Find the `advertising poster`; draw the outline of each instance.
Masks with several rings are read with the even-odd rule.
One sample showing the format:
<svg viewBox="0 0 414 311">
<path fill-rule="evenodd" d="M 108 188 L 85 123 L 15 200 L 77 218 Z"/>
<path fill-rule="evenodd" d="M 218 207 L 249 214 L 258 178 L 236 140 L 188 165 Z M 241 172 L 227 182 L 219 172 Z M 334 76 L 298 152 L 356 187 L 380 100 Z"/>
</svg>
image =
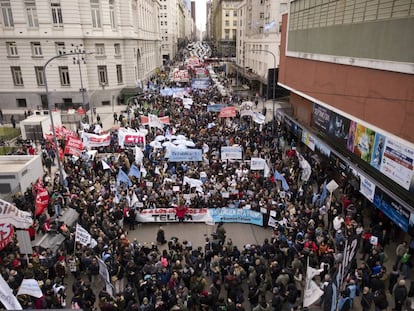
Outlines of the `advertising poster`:
<svg viewBox="0 0 414 311">
<path fill-rule="evenodd" d="M 371 160 L 370 164 L 375 168 L 378 170 L 380 170 L 384 148 L 385 144 L 386 138 L 383 134 L 376 133 L 374 142 L 372 150 Z"/>
<path fill-rule="evenodd" d="M 386 140 L 382 158 L 381 167 L 381 172 L 388 177 L 407 190 L 411 190 L 410 189 L 411 180 L 413 175 L 414 155 L 414 150 L 401 144 L 393 139 L 387 138 Z"/>
<path fill-rule="evenodd" d="M 374 198 L 375 190 L 376 186 L 369 180 L 364 177 L 365 176 L 360 175 L 360 193 L 364 195 L 370 202 L 373 202 Z"/>
<path fill-rule="evenodd" d="M 345 147 L 347 143 L 350 125 L 350 120 L 347 118 L 336 113 L 332 112 L 331 113 L 330 121 L 329 123 L 328 132 L 329 136 L 338 141 L 341 145 Z"/>
<path fill-rule="evenodd" d="M 313 151 L 315 150 L 315 139 L 308 131 L 304 130 L 303 129 L 302 137 L 301 141 Z"/>
<path fill-rule="evenodd" d="M 347 151 L 348 150 L 353 153 L 354 151 L 354 146 L 356 131 L 357 127 L 357 123 L 355 121 L 351 121 L 350 123 L 350 127 L 348 137 L 346 149 L 347 147 Z"/>
<path fill-rule="evenodd" d="M 366 162 L 371 163 L 371 156 L 375 138 L 375 133 L 374 131 L 359 124 L 356 124 L 356 128 L 354 136 L 353 151 L 354 154 Z M 354 121 L 352 121 L 351 129 L 353 127 Z M 351 133 L 351 130 L 348 132 Z"/>
<path fill-rule="evenodd" d="M 317 104 L 314 104 L 314 106 L 312 122 L 315 127 L 319 129 L 323 132 L 327 132 L 331 115 L 331 111 L 328 109 L 321 106 Z"/>
<path fill-rule="evenodd" d="M 378 208 L 389 218 L 403 230 L 406 232 L 408 231 L 408 226 L 410 214 L 406 209 L 397 202 L 391 198 L 391 197 L 378 187 L 376 187 L 375 190 L 373 204 Z"/>
</svg>

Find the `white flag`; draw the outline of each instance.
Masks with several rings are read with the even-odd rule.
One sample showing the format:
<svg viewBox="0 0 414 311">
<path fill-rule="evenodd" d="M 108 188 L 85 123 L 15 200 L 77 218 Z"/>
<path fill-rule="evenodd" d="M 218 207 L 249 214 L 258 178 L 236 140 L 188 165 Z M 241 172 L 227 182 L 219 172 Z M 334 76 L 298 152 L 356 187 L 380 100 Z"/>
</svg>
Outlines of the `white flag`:
<svg viewBox="0 0 414 311">
<path fill-rule="evenodd" d="M 103 160 L 101 160 L 103 169 L 104 170 L 110 169 L 110 166 Z"/>
<path fill-rule="evenodd" d="M 132 197 L 128 196 L 129 207 L 133 207 L 138 201 L 138 199 L 136 193 L 133 191 Z"/>
<path fill-rule="evenodd" d="M 14 296 L 12 291 L 7 283 L 4 279 L 0 273 L 0 300 L 4 306 L 7 310 L 23 310 L 23 309 L 16 297 Z"/>
<path fill-rule="evenodd" d="M 141 163 L 140 169 L 141 175 L 144 179 L 146 177 L 147 173 L 147 171 L 143 165 Z"/>
<path fill-rule="evenodd" d="M 99 272 L 100 276 L 104 279 L 106 286 L 106 290 L 109 295 L 113 296 L 113 287 L 110 281 L 109 272 L 107 268 L 107 266 L 100 258 L 96 256 L 99 266 Z"/>
<path fill-rule="evenodd" d="M 23 279 L 23 280 L 19 288 L 17 295 L 24 295 L 24 294 L 32 296 L 38 298 L 42 297 L 43 294 L 41 289 L 40 288 L 38 283 L 37 280 L 33 279 Z"/>
<path fill-rule="evenodd" d="M 156 166 L 155 169 L 154 173 L 157 175 L 160 175 L 160 171 L 158 166 Z"/>
<path fill-rule="evenodd" d="M 25 229 L 30 227 L 33 223 L 33 218 L 31 213 L 24 211 L 19 210 L 17 207 L 6 201 L 0 199 L 0 223 L 11 224 L 17 228 Z"/>
<path fill-rule="evenodd" d="M 314 303 L 322 296 L 324 292 L 320 289 L 318 285 L 312 280 L 314 276 L 318 275 L 324 270 L 322 269 L 315 269 L 311 267 L 308 264 L 306 276 L 306 281 L 304 293 L 303 303 L 303 307 L 307 307 Z"/>
<path fill-rule="evenodd" d="M 135 146 L 135 162 L 138 164 L 142 163 L 142 161 L 144 157 L 144 155 L 141 149 L 137 146 Z"/>
</svg>

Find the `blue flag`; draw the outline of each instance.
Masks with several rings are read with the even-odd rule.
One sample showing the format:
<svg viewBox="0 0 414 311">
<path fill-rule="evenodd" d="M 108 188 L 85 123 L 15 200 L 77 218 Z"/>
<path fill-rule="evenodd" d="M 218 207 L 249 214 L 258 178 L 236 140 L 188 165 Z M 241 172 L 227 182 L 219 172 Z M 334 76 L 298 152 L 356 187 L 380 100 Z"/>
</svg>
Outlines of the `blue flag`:
<svg viewBox="0 0 414 311">
<path fill-rule="evenodd" d="M 133 176 L 137 178 L 140 178 L 141 174 L 139 168 L 134 164 L 132 164 L 129 171 L 128 176 Z"/>
<path fill-rule="evenodd" d="M 123 183 L 127 183 L 129 187 L 130 185 L 131 187 L 132 183 L 127 174 L 121 169 L 119 169 L 119 172 L 117 178 L 117 182 L 118 184 Z"/>
<path fill-rule="evenodd" d="M 289 186 L 284 176 L 281 174 L 276 170 L 274 174 L 274 179 L 276 180 L 280 180 L 282 183 L 282 187 L 284 191 L 285 191 L 289 190 Z"/>
<path fill-rule="evenodd" d="M 322 192 L 320 198 L 319 207 L 323 205 L 324 205 L 325 199 L 326 201 L 327 193 L 327 189 L 326 184 L 327 186 L 327 181 L 325 180 L 322 186 Z"/>
</svg>

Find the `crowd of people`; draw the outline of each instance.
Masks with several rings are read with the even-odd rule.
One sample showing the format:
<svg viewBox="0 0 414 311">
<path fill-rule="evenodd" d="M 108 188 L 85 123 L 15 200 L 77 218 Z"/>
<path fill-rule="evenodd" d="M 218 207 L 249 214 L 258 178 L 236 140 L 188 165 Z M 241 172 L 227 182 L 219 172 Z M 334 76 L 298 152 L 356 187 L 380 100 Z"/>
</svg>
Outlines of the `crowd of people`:
<svg viewBox="0 0 414 311">
<path fill-rule="evenodd" d="M 58 250 L 36 248 L 27 261 L 21 256 L 16 242 L 10 243 L 1 253 L 1 273 L 15 294 L 23 278 L 35 278 L 44 295 L 39 298 L 23 295 L 17 296 L 23 308 L 81 308 L 85 310 L 180 310 L 300 310 L 305 286 L 306 265 L 323 268 L 318 280 L 324 294 L 317 303 L 325 310 L 331 310 L 336 303 L 331 293 L 332 284 L 335 280 L 337 264 L 341 262 L 346 241 L 355 235 L 363 258 L 353 257 L 339 296 L 339 309 L 386 310 L 390 304 L 388 292 L 393 293 L 395 310 L 413 309 L 414 287 L 407 284 L 413 248 L 406 242 L 398 246 L 393 271 L 387 271 L 384 264 L 387 259 L 383 248 L 396 236 L 395 226 L 382 214 L 367 207 L 355 184 L 355 177 L 338 175 L 328 160 L 299 145 L 295 137 L 276 119 L 264 125 L 255 124 L 249 117 L 219 118 L 218 113 L 206 111 L 211 102 L 233 105 L 239 105 L 244 99 L 236 95 L 223 97 L 212 87 L 206 90 L 190 90 L 189 94 L 193 100 L 191 107 L 184 107 L 182 99 L 149 92 L 132 106 L 131 127 L 140 127 L 140 115 L 170 116 L 170 124 L 163 129 L 150 129 L 146 138 L 148 143 L 159 135 L 183 135 L 194 143 L 195 147 L 203 150 L 202 162 L 169 162 L 165 156 L 166 148 L 154 148 L 147 144 L 143 149 L 143 157 L 138 164 L 133 149 L 121 149 L 117 144 L 115 131 L 109 149 L 112 155 L 67 157 L 63 164 L 66 175 L 62 186 L 58 173 L 52 176 L 51 167 L 55 159 L 53 148 L 45 148 L 45 158 L 51 159 L 42 182 L 51 195 L 48 216 L 38 216 L 39 229 L 47 223 L 66 238 Z M 225 224 L 219 223 L 212 237 L 207 237 L 204 245 L 195 246 L 173 237 L 166 237 L 161 226 L 152 244 L 128 239 L 128 230 L 136 230 L 136 214 L 145 209 L 171 207 L 196 209 L 228 207 L 241 209 L 246 207 L 259 212 L 266 210 L 263 226 L 267 226 L 271 211 L 276 222 L 267 239 L 260 244 L 233 245 L 231 238 L 226 236 Z M 75 242 L 75 228 L 59 222 L 60 214 L 70 207 L 79 213 L 78 223 L 98 242 L 93 248 Z M 243 160 L 221 162 L 220 147 L 235 145 L 242 147 Z M 34 212 L 34 193 L 30 190 L 15 198 L 15 203 L 20 209 Z M 142 169 L 139 178 L 130 176 L 131 185 L 117 182 L 119 169 L 128 172 L 133 163 Z M 249 160 L 253 157 L 265 159 L 272 173 L 266 177 L 264 172 L 251 170 Z M 334 179 L 341 185 L 333 197 L 322 196 L 324 182 Z M 99 259 L 105 264 L 109 273 L 112 293 L 99 274 Z M 298 152 L 310 164 L 312 171 L 308 179 L 304 180 Z M 201 180 L 202 184 L 196 192 L 182 182 L 184 177 Z M 288 185 L 288 190 L 272 174 L 276 171 L 283 175 Z M 370 243 L 370 236 L 378 237 L 378 244 Z M 140 206 L 129 204 L 135 195 Z M 181 188 L 178 194 L 172 188 L 178 184 Z M 98 292 L 92 290 L 98 284 L 103 289 Z M 66 300 L 69 290 L 73 293 L 70 301 Z M 102 159 L 111 169 L 103 169 Z M 354 300 L 357 295 L 361 298 L 357 306 Z M 190 199 L 182 194 L 195 193 Z"/>
</svg>

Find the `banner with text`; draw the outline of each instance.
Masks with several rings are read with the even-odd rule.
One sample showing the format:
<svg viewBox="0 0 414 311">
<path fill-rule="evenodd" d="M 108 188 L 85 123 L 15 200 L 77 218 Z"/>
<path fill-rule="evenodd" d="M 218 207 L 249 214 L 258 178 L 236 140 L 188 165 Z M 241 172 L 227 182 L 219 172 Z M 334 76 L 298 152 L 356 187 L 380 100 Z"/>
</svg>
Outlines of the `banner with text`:
<svg viewBox="0 0 414 311">
<path fill-rule="evenodd" d="M 186 149 L 170 147 L 169 150 L 170 151 L 169 158 L 169 162 L 175 162 L 194 161 L 202 161 L 202 149 Z"/>
<path fill-rule="evenodd" d="M 241 160 L 242 158 L 242 147 L 240 146 L 233 146 L 231 147 L 227 146 L 223 146 L 225 147 L 221 147 L 221 160 L 234 160 L 232 159 Z"/>
</svg>

